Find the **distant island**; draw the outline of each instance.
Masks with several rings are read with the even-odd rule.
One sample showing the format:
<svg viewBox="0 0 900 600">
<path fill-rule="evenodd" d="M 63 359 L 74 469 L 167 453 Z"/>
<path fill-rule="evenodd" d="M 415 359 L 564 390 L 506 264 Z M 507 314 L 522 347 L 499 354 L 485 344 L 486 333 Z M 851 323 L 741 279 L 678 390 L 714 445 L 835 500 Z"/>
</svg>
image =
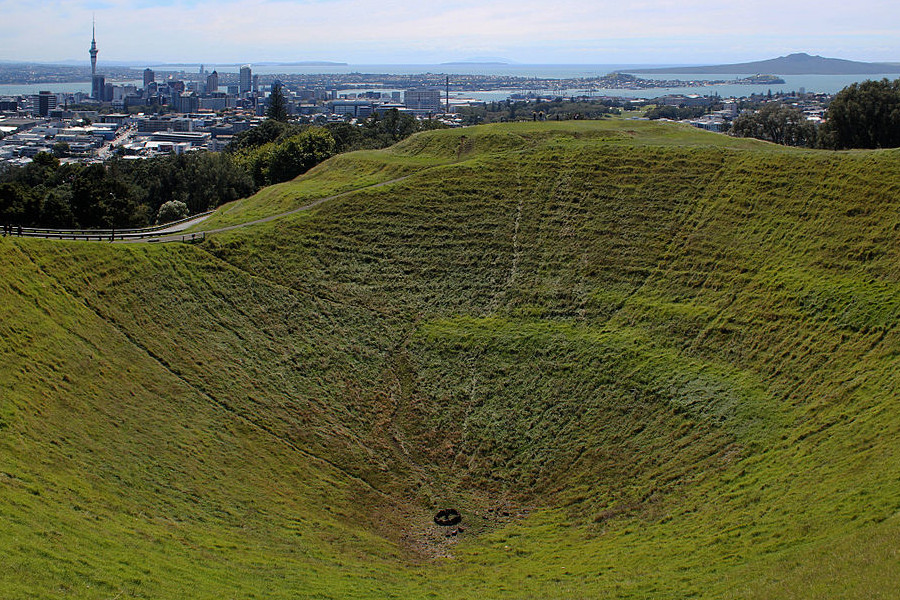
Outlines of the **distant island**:
<svg viewBox="0 0 900 600">
<path fill-rule="evenodd" d="M 630 69 L 632 73 L 653 74 L 671 73 L 684 74 L 740 74 L 773 73 L 781 75 L 836 75 L 887 74 L 900 73 L 900 64 L 861 62 L 810 55 L 805 53 L 796 53 L 772 59 L 754 62 L 719 65 L 688 67 L 675 67 L 644 69 Z"/>
<path fill-rule="evenodd" d="M 786 80 L 774 75 L 757 74 L 749 77 L 727 80 L 692 80 L 688 81 L 677 79 L 669 80 L 645 79 L 626 73 L 614 72 L 602 77 L 583 79 L 583 83 L 593 86 L 611 89 L 623 89 L 634 90 L 664 88 L 686 88 L 703 87 L 726 84 L 731 85 L 757 85 L 762 84 L 773 85 L 784 84 Z"/>
</svg>

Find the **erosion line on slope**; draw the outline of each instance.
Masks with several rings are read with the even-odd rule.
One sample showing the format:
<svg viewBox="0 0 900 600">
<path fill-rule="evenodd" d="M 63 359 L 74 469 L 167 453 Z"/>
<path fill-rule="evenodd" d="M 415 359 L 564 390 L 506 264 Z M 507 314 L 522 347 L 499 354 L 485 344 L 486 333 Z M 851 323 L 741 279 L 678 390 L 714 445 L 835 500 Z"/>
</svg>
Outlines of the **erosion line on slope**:
<svg viewBox="0 0 900 600">
<path fill-rule="evenodd" d="M 344 475 L 349 479 L 360 483 L 382 497 L 388 498 L 389 496 L 361 477 L 353 474 L 334 462 L 298 446 L 290 440 L 280 435 L 267 426 L 252 419 L 231 406 L 226 402 L 217 398 L 210 393 L 198 387 L 172 368 L 166 360 L 147 347 L 112 320 L 106 317 L 86 300 L 82 299 L 83 305 L 99 319 L 121 335 L 131 344 L 150 358 L 166 372 L 199 396 L 206 399 L 213 405 L 262 432 L 296 452 L 327 465 Z M 59 288 L 72 298 L 76 298 L 68 288 L 56 277 L 46 272 L 28 252 L 23 249 L 23 253 L 28 257 L 38 271 L 50 280 L 55 282 Z"/>
<path fill-rule="evenodd" d="M 624 297 L 615 312 L 620 312 L 628 301 L 646 287 L 655 276 L 665 272 L 667 263 L 671 263 L 678 254 L 678 250 L 683 249 L 687 242 L 687 231 L 697 231 L 702 221 L 705 210 L 701 203 L 702 196 L 685 207 L 677 221 L 673 226 L 673 230 L 670 239 L 660 254 L 659 260 L 654 268 L 649 270 L 643 281 L 631 292 Z M 722 173 L 722 165 L 709 183 L 705 186 L 704 191 L 708 193 Z"/>
</svg>

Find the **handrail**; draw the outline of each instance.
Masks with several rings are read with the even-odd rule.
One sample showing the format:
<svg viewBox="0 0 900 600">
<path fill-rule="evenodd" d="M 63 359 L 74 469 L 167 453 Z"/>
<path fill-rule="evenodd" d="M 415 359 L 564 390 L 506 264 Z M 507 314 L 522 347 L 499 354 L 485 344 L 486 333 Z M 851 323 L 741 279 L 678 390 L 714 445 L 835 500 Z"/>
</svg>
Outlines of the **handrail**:
<svg viewBox="0 0 900 600">
<path fill-rule="evenodd" d="M 83 232 L 75 230 L 67 231 L 48 231 L 44 233 L 27 232 L 23 229 L 20 236 L 14 227 L 11 237 L 34 237 L 44 239 L 52 239 L 76 241 L 94 241 L 101 242 L 106 241 L 110 242 L 134 240 L 146 240 L 150 242 L 171 241 L 201 241 L 205 239 L 205 232 L 191 233 L 186 234 L 178 232 L 163 233 L 150 231 L 138 233 L 127 233 L 123 234 L 112 230 L 108 233 L 101 233 L 96 230 L 92 231 L 88 230 Z"/>
<path fill-rule="evenodd" d="M 168 233 L 162 233 L 146 232 L 142 233 L 108 234 L 68 232 L 64 233 L 56 232 L 37 234 L 23 231 L 21 236 L 14 233 L 10 237 L 33 237 L 45 239 L 68 240 L 78 242 L 124 242 L 130 240 L 145 240 L 149 242 L 201 242 L 206 239 L 206 231 L 195 233 L 182 233 L 175 231 Z"/>
<path fill-rule="evenodd" d="M 185 218 L 163 224 L 143 228 L 103 229 L 62 229 L 46 228 L 24 227 L 12 226 L 13 235 L 19 235 L 17 231 L 21 230 L 21 235 L 24 236 L 31 234 L 32 237 L 57 237 L 57 234 L 63 236 L 91 236 L 115 234 L 117 238 L 121 235 L 136 234 L 154 234 L 160 230 L 169 228 L 214 213 L 214 210 L 198 213 Z"/>
</svg>

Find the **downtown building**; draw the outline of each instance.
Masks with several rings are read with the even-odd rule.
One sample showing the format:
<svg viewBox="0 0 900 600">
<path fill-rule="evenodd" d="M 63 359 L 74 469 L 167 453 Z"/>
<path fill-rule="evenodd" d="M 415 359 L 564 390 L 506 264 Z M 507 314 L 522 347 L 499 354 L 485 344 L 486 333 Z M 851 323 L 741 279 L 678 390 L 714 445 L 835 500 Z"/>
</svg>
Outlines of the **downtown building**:
<svg viewBox="0 0 900 600">
<path fill-rule="evenodd" d="M 41 116 L 42 117 L 49 117 L 50 111 L 56 108 L 58 103 L 58 97 L 49 91 L 40 91 L 39 93 L 31 96 L 30 100 L 32 108 L 32 114 Z"/>
<path fill-rule="evenodd" d="M 417 88 L 404 91 L 404 103 L 408 109 L 417 116 L 427 116 L 441 113 L 443 111 L 441 103 L 441 90 L 438 88 Z"/>
<path fill-rule="evenodd" d="M 251 91 L 253 82 L 252 71 L 250 65 L 245 65 L 240 68 L 239 75 L 239 93 L 243 94 Z"/>
</svg>

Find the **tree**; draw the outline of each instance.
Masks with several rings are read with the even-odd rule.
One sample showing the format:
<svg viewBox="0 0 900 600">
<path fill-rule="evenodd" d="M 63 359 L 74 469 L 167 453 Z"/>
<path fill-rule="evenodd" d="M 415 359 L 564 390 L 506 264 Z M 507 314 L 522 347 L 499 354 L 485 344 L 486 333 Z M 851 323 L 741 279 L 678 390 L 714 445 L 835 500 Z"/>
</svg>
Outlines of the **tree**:
<svg viewBox="0 0 900 600">
<path fill-rule="evenodd" d="M 269 119 L 262 122 L 259 126 L 251 128 L 245 131 L 238 133 L 227 146 L 226 151 L 231 153 L 256 148 L 264 145 L 299 133 L 301 129 L 295 125 L 280 122 L 272 119 Z"/>
<path fill-rule="evenodd" d="M 63 141 L 59 141 L 54 144 L 52 148 L 52 152 L 55 157 L 60 158 L 67 157 L 70 152 L 70 147 L 68 142 Z"/>
<path fill-rule="evenodd" d="M 244 172 L 249 174 L 254 186 L 259 187 L 267 185 L 267 172 L 272 153 L 276 145 L 273 141 L 263 145 L 248 148 L 234 154 L 233 159 L 235 165 Z"/>
<path fill-rule="evenodd" d="M 55 178 L 57 171 L 61 165 L 59 159 L 49 153 L 39 152 L 33 157 L 32 162 L 27 165 L 20 173 L 22 182 L 31 187 L 50 184 Z"/>
<path fill-rule="evenodd" d="M 734 120 L 730 131 L 731 135 L 738 137 L 751 137 L 784 145 L 814 147 L 817 137 L 817 128 L 815 124 L 809 121 L 799 108 L 775 102 L 769 102 L 758 111 L 754 113 L 743 113 Z"/>
<path fill-rule="evenodd" d="M 268 99 L 268 107 L 266 112 L 266 116 L 278 122 L 287 122 L 288 116 L 285 99 L 282 90 L 282 86 L 276 83 L 272 87 L 270 95 Z"/>
<path fill-rule="evenodd" d="M 60 162 L 56 157 L 49 153 L 43 152 L 39 152 L 32 159 L 33 164 L 40 167 L 44 167 L 54 169 L 59 166 Z"/>
<path fill-rule="evenodd" d="M 386 147 L 406 138 L 416 132 L 420 127 L 419 123 L 415 117 L 409 114 L 401 114 L 397 109 L 393 108 L 386 111 L 381 116 L 377 111 L 362 123 L 362 130 L 368 142 L 368 147 Z M 423 123 L 430 121 L 426 119 Z"/>
<path fill-rule="evenodd" d="M 39 210 L 40 201 L 32 194 L 31 190 L 21 183 L 0 183 L 0 220 L 3 224 L 24 225 L 33 225 Z"/>
<path fill-rule="evenodd" d="M 273 148 L 269 157 L 266 172 L 267 183 L 273 184 L 289 180 L 305 172 L 334 154 L 335 142 L 331 135 L 326 129 L 318 127 L 312 127 L 300 134 L 292 137 L 278 144 Z"/>
<path fill-rule="evenodd" d="M 187 204 L 178 200 L 172 200 L 163 204 L 160 208 L 157 215 L 156 222 L 158 224 L 162 224 L 183 219 L 189 215 L 189 210 Z"/>
<path fill-rule="evenodd" d="M 336 147 L 336 152 L 344 152 L 357 149 L 361 147 L 364 134 L 360 127 L 344 122 L 332 122 L 325 125 L 325 127 L 332 136 L 335 141 Z"/>
<path fill-rule="evenodd" d="M 39 221 L 41 225 L 49 227 L 60 227 L 65 228 L 72 227 L 74 223 L 74 218 L 71 207 L 71 200 L 72 194 L 71 189 L 67 186 L 61 186 L 51 190 L 44 200 L 41 206 L 40 217 Z"/>
<path fill-rule="evenodd" d="M 827 119 L 822 129 L 821 146 L 834 149 L 863 148 L 890 148 L 900 146 L 900 79 L 890 82 L 887 78 L 880 81 L 867 81 L 852 84 L 842 90 L 834 97 L 827 110 Z"/>
<path fill-rule="evenodd" d="M 139 224 L 135 218 L 135 211 L 137 207 L 130 190 L 123 178 L 109 174 L 103 164 L 88 165 L 78 175 L 72 185 L 71 210 L 80 227 L 90 228 L 97 227 L 111 227 L 120 228 Z"/>
</svg>

